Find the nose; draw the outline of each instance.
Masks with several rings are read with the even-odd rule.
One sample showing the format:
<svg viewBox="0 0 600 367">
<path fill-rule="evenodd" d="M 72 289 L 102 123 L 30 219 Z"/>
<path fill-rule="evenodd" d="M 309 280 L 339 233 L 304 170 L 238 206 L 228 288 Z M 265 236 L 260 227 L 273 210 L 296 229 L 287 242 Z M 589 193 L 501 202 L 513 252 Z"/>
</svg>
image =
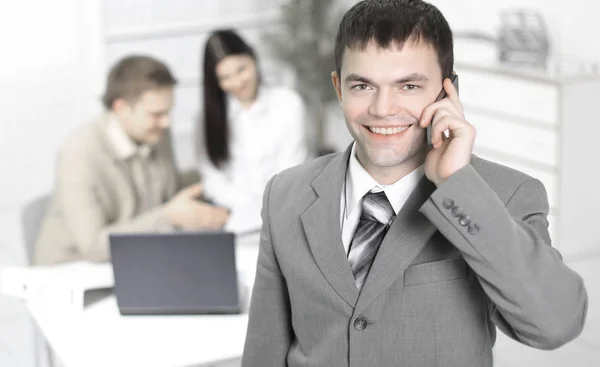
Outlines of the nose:
<svg viewBox="0 0 600 367">
<path fill-rule="evenodd" d="M 395 91 L 387 88 L 383 88 L 378 90 L 370 107 L 369 112 L 372 115 L 379 118 L 384 118 L 398 115 L 401 109 L 401 102 L 399 97 Z"/>
<path fill-rule="evenodd" d="M 162 115 L 159 121 L 159 127 L 165 129 L 169 127 L 171 123 L 171 119 L 169 114 Z"/>
<path fill-rule="evenodd" d="M 231 89 L 235 91 L 236 91 L 241 87 L 243 80 L 241 77 L 237 76 L 231 79 Z"/>
</svg>

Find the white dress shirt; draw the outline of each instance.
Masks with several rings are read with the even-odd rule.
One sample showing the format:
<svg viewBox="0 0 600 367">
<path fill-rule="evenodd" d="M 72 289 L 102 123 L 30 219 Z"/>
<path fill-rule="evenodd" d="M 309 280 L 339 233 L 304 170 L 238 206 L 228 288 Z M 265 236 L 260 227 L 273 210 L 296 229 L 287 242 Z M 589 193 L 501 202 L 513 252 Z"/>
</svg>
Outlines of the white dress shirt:
<svg viewBox="0 0 600 367">
<path fill-rule="evenodd" d="M 379 185 L 363 167 L 358 160 L 356 156 L 356 143 L 354 143 L 352 149 L 346 174 L 344 190 L 342 190 L 341 201 L 340 219 L 343 245 L 347 255 L 351 242 L 359 222 L 362 211 L 362 204 L 363 196 L 370 191 L 377 192 L 384 191 L 395 213 L 398 214 L 412 192 L 414 191 L 424 174 L 424 165 L 418 167 L 410 173 L 394 183 L 390 185 Z"/>
<path fill-rule="evenodd" d="M 229 139 L 230 155 L 229 162 L 221 168 L 216 168 L 211 162 L 205 149 L 201 149 L 199 168 L 205 187 L 205 196 L 217 204 L 229 208 L 232 212 L 228 226 L 234 231 L 241 227 L 260 227 L 260 209 L 262 205 L 262 197 L 266 184 L 271 177 L 282 170 L 302 163 L 307 159 L 308 153 L 306 137 L 306 111 L 302 99 L 295 91 L 282 87 L 262 85 L 259 89 L 257 101 L 246 109 L 235 98 L 228 98 L 227 109 L 230 135 Z M 201 132 L 200 137 L 205 138 Z"/>
</svg>

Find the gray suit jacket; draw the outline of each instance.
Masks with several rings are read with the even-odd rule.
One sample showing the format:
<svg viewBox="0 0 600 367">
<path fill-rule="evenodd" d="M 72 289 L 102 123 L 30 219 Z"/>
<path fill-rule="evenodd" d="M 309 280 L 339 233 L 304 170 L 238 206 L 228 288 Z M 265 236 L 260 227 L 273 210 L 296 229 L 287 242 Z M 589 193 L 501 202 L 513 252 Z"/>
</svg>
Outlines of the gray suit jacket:
<svg viewBox="0 0 600 367">
<path fill-rule="evenodd" d="M 112 232 L 141 232 L 167 230 L 171 228 L 166 219 L 162 205 L 144 213 L 138 213 L 138 203 L 132 173 L 122 161 L 118 159 L 106 133 L 107 116 L 105 115 L 75 130 L 60 148 L 56 165 L 56 178 L 50 206 L 46 214 L 36 243 L 34 260 L 34 264 L 47 264 L 78 260 L 104 261 L 109 259 L 108 234 Z M 165 134 L 155 148 L 156 158 L 162 172 L 161 182 L 154 183 L 163 190 L 163 201 L 167 200 L 176 193 L 180 185 L 177 173 L 169 134 Z"/>
<path fill-rule="evenodd" d="M 384 239 L 361 292 L 357 290 L 342 243 L 340 228 L 340 200 L 350 149 L 344 153 L 327 156 L 283 172 L 272 179 L 265 190 L 261 242 L 242 366 L 247 367 L 288 366 L 322 366 L 483 367 L 492 366 L 492 353 L 497 327 L 513 339 L 536 348 L 547 349 L 556 348 L 576 337 L 582 329 L 587 309 L 587 296 L 582 279 L 562 262 L 561 255 L 551 247 L 547 226 L 548 202 L 542 182 L 517 171 L 473 156 L 471 164 L 460 170 L 437 189 L 425 176 L 396 217 Z M 461 225 L 454 210 L 470 217 L 470 225 Z"/>
</svg>

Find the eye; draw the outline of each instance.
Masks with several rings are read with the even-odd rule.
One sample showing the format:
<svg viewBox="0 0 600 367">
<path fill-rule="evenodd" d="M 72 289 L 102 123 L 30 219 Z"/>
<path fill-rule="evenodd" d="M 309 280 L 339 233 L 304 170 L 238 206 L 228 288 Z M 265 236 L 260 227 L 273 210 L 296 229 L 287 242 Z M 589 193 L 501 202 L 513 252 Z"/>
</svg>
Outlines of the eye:
<svg viewBox="0 0 600 367">
<path fill-rule="evenodd" d="M 352 90 L 363 91 L 370 89 L 370 87 L 366 84 L 359 84 L 355 85 L 351 88 Z"/>
<path fill-rule="evenodd" d="M 408 84 L 405 85 L 401 88 L 406 91 L 414 91 L 420 88 L 418 85 Z"/>
</svg>

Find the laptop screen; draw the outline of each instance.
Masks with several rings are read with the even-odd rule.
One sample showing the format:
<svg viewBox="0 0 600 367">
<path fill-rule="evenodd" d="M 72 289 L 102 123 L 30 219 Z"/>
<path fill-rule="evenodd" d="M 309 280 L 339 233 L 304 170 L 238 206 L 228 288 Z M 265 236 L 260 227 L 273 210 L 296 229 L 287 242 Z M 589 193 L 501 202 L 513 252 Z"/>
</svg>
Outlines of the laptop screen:
<svg viewBox="0 0 600 367">
<path fill-rule="evenodd" d="M 113 266 L 117 303 L 122 314 L 177 314 L 240 313 L 235 255 L 234 234 L 226 232 L 178 232 L 174 233 L 130 234 L 110 234 L 111 259 Z"/>
</svg>

